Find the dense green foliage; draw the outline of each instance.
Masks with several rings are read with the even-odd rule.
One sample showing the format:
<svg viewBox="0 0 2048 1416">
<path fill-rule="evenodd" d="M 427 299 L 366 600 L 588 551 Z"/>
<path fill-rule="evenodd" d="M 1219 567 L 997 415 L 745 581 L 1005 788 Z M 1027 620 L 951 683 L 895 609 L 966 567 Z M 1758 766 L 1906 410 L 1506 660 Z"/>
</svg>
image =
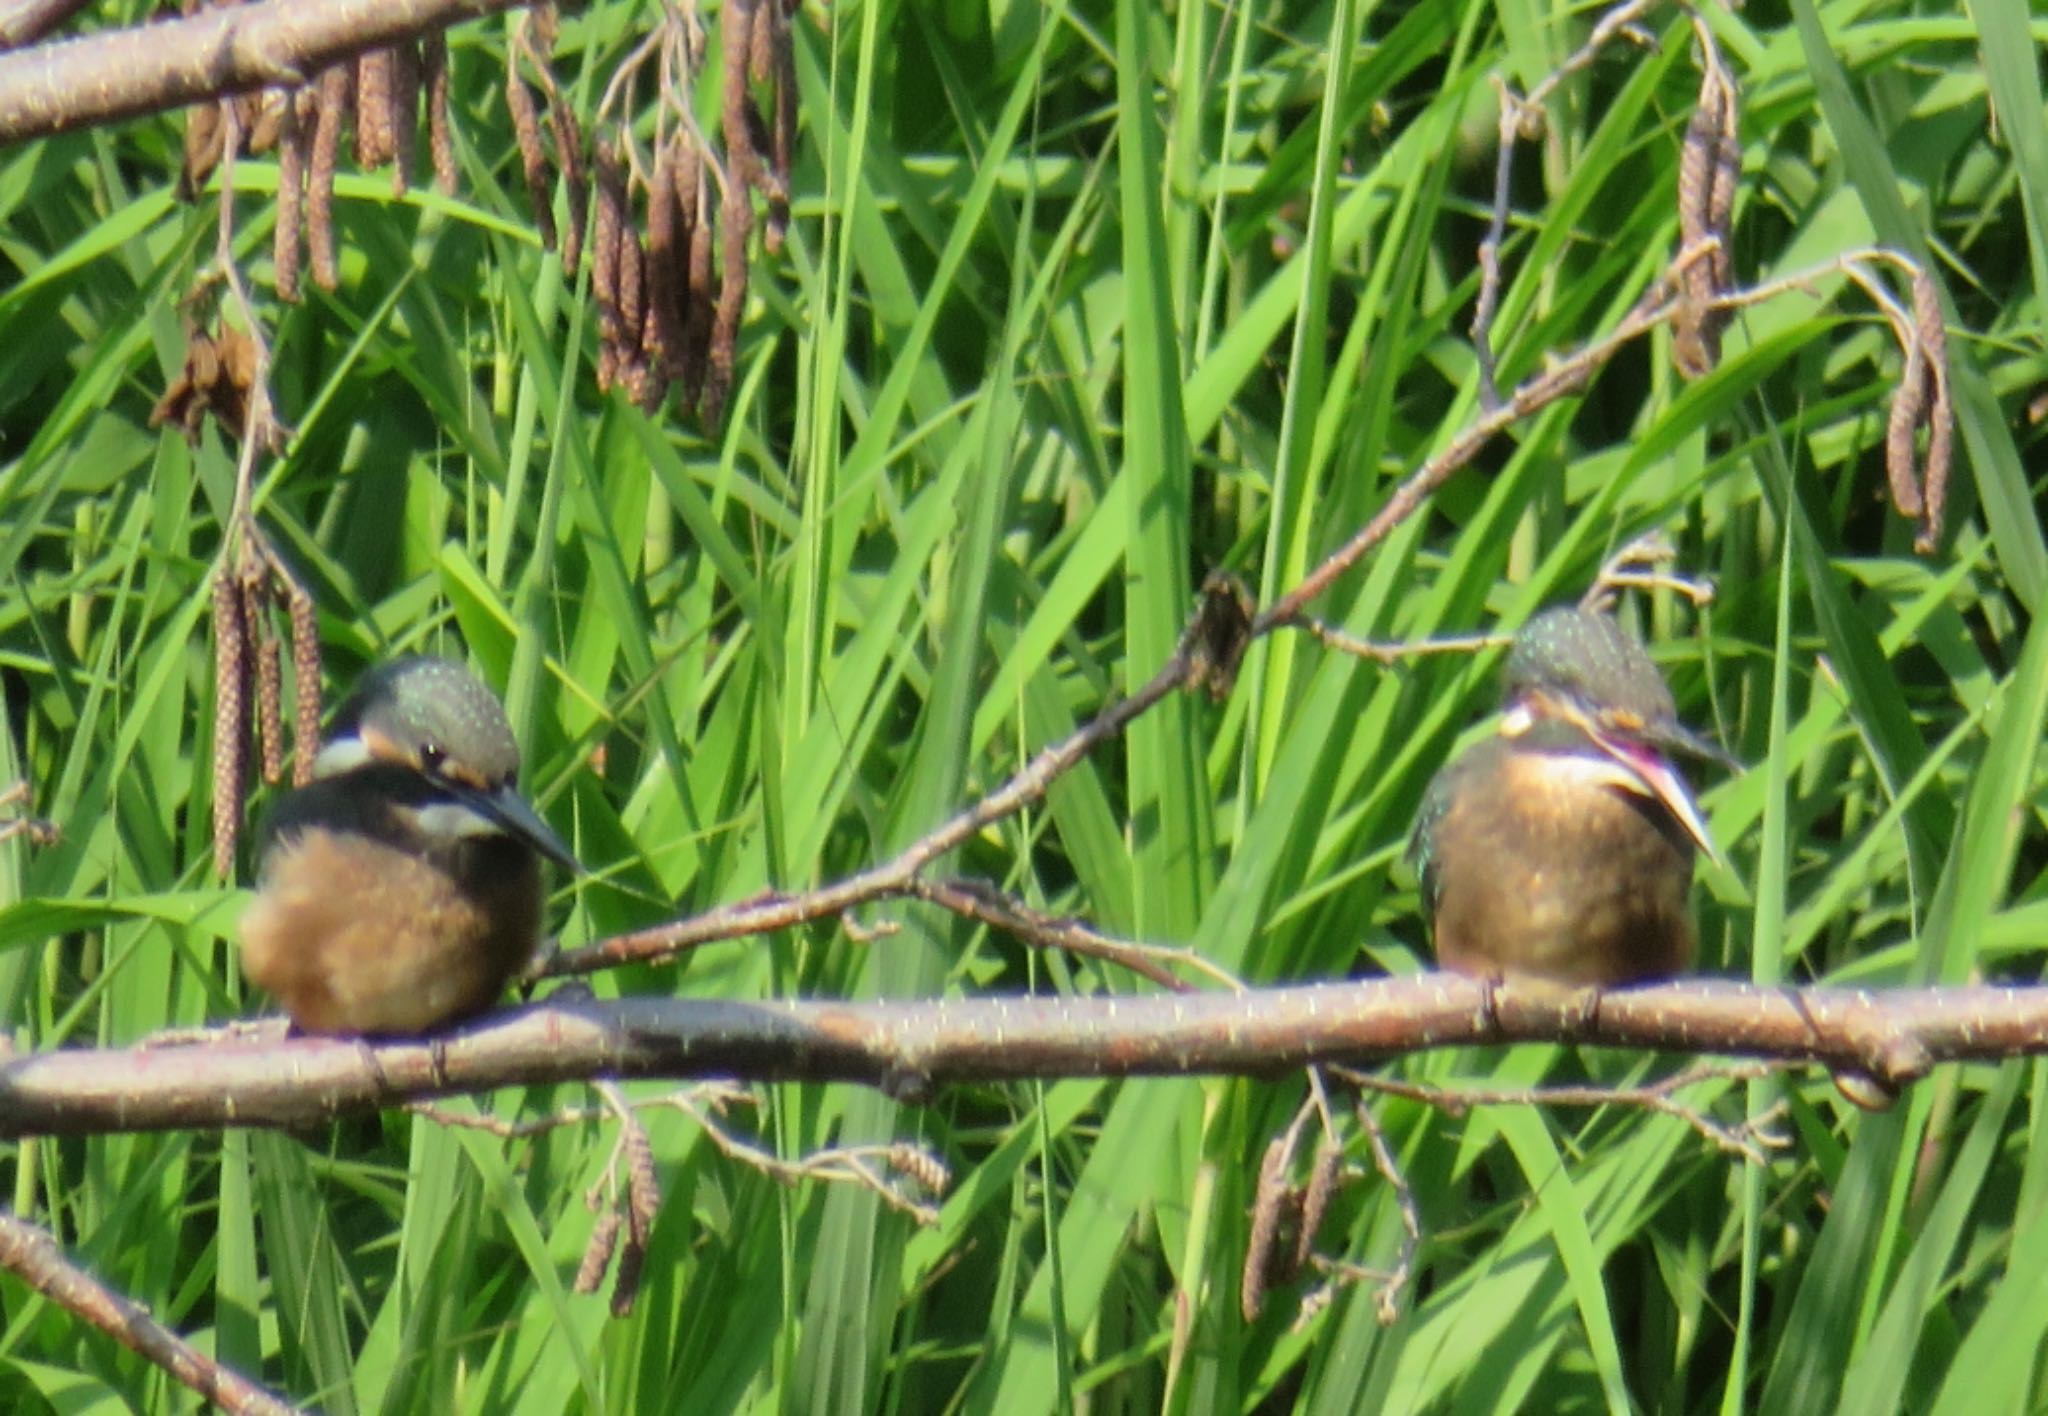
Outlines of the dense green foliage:
<svg viewBox="0 0 2048 1416">
<path fill-rule="evenodd" d="M 341 179 L 342 288 L 267 313 L 290 448 L 261 478 L 260 520 L 319 597 L 331 693 L 386 653 L 465 649 L 508 698 L 541 808 L 597 872 L 558 896 L 564 942 L 853 871 L 927 829 L 1162 662 L 1207 570 L 1232 568 L 1269 601 L 1344 538 L 1479 409 L 1469 328 L 1495 160 L 1495 75 L 1526 92 L 1586 37 L 1592 11 L 1511 1 L 1396 5 L 832 4 L 798 22 L 802 128 L 790 248 L 758 268 L 731 415 L 715 437 L 594 393 L 588 295 L 535 241 L 501 97 L 503 21 L 452 32 L 465 194 L 394 199 L 382 174 Z M 2035 1410 L 2047 1402 L 2048 1069 L 2023 1063 L 1941 1070 L 1885 1115 L 1857 1113 L 1817 1074 L 1703 1093 L 1728 1118 L 1784 1100 L 1792 1144 L 1765 1170 L 1731 1161 L 1674 1118 L 1626 1110 L 1376 1108 L 1422 1203 L 1421 1267 L 1391 1328 L 1360 1286 L 1297 1324 L 1293 1290 L 1244 1323 L 1237 1282 L 1257 1157 L 1299 1102 L 1301 1081 L 1046 1082 L 898 1105 L 852 1088 L 764 1087 L 746 1127 L 788 1156 L 838 1140 L 916 1137 L 956 1168 L 939 1225 L 923 1231 L 850 1186 L 782 1186 L 723 1157 L 681 1113 L 648 1112 L 667 1201 L 633 1316 L 568 1292 L 615 1132 L 603 1121 L 516 1141 L 394 1113 L 315 1136 L 177 1134 L 7 1146 L 11 1199 L 108 1280 L 230 1362 L 327 1411 L 1104 1410 Z M 1519 424 L 1315 607 L 1357 633 L 1392 640 L 1496 627 L 1581 591 L 1614 548 L 1654 529 L 1721 592 L 1707 613 L 1664 591 L 1631 604 L 1686 710 L 1751 765 L 1704 796 L 1729 864 L 1700 873 L 1703 966 L 1716 974 L 1872 983 L 2030 976 L 2048 930 L 2041 765 L 2048 579 L 2030 398 L 2048 375 L 2048 142 L 2026 1 L 1709 7 L 1745 103 L 1735 271 L 1751 283 L 1879 242 L 1931 261 L 1949 299 L 1961 446 L 1945 544 L 1925 558 L 1883 497 L 1882 434 L 1901 356 L 1867 300 L 1835 273 L 1741 315 L 1710 378 L 1681 382 L 1662 333 L 1622 352 L 1586 391 Z M 209 425 L 196 449 L 145 420 L 184 355 L 178 302 L 213 250 L 215 202 L 175 203 L 176 121 L 156 118 L 0 152 L 1 779 L 24 778 L 62 840 L 0 844 L 0 1014 L 22 1049 L 110 1042 L 249 1013 L 231 945 L 241 894 L 209 875 L 211 667 L 205 590 L 232 495 L 234 449 Z M 1401 844 L 1427 780 L 1490 705 L 1497 655 L 1377 668 L 1284 633 L 1259 642 L 1227 703 L 1175 696 L 965 853 L 957 869 L 1127 937 L 1187 943 L 1256 982 L 1427 965 Z M 1552 98 L 1547 131 L 1519 148 L 1498 342 L 1504 383 L 1609 329 L 1673 254 L 1677 159 L 1698 76 L 1683 13 L 1662 6 Z M 825 927 L 596 977 L 597 992 L 752 997 L 1136 988 L 1121 971 L 1038 952 L 940 915 L 890 907 L 903 930 L 864 943 Z M 6 1410 L 195 1409 L 185 1391 L 7 1279 L 0 1398 Z M 1438 1083 L 1639 1078 L 1683 1061 L 1522 1047 L 1413 1056 L 1394 1070 Z M 590 102 L 634 40 L 645 6 L 597 0 L 565 19 L 556 71 Z M 1323 1245 L 1368 1266 L 1392 1262 L 1399 1215 L 1361 1161 Z M 239 163 L 238 248 L 264 296 L 275 164 Z M 583 1100 L 566 1089 L 475 1099 L 508 1119 Z"/>
</svg>

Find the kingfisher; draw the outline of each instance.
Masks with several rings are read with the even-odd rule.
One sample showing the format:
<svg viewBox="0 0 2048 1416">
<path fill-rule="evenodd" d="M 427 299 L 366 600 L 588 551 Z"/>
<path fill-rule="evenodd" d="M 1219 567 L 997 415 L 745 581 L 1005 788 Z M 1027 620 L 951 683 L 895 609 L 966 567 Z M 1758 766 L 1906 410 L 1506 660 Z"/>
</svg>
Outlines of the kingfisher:
<svg viewBox="0 0 2048 1416">
<path fill-rule="evenodd" d="M 421 656 L 398 659 L 369 671 L 339 711 L 308 785 L 285 794 L 274 806 L 261 832 L 258 890 L 239 927 L 246 976 L 279 1000 L 301 1032 L 340 1035 L 418 1035 L 481 1011 L 494 1002 L 538 949 L 544 900 L 542 857 L 577 873 L 577 859 L 517 790 L 519 751 L 500 700 L 467 668 L 447 659 Z"/>
<path fill-rule="evenodd" d="M 1511 644 L 1505 671 L 1504 705 L 1496 734 L 1474 745 L 1437 775 L 1427 793 L 1408 848 L 1418 867 L 1439 965 L 1471 976 L 1545 979 L 1576 988 L 1654 980 L 1689 968 L 1696 940 L 1688 900 L 1696 853 L 1720 858 L 1692 790 L 1672 760 L 1675 753 L 1733 764 L 1720 749 L 1679 721 L 1671 692 L 1640 642 L 1609 615 L 1581 608 L 1554 608 L 1531 620 Z"/>
</svg>

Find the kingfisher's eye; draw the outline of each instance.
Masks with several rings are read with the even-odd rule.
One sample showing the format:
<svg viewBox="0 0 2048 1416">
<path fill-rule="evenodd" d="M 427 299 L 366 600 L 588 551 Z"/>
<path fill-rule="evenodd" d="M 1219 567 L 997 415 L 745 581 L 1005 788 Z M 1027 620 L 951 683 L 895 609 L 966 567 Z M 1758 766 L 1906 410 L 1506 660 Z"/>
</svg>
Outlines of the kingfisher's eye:
<svg viewBox="0 0 2048 1416">
<path fill-rule="evenodd" d="M 420 760 L 423 769 L 430 773 L 438 772 L 446 757 L 445 750 L 438 743 L 428 742 L 423 744 L 420 749 Z"/>
</svg>

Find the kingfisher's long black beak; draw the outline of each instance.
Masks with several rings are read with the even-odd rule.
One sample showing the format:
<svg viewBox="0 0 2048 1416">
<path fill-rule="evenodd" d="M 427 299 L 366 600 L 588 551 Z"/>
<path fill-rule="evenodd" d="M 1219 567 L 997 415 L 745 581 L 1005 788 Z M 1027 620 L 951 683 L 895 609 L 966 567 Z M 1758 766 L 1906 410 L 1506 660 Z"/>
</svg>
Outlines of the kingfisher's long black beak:
<svg viewBox="0 0 2048 1416">
<path fill-rule="evenodd" d="M 1718 766 L 1732 773 L 1744 771 L 1744 764 L 1709 738 L 1676 719 L 1667 719 L 1646 724 L 1639 735 L 1646 741 L 1665 751 L 1675 751 Z"/>
<path fill-rule="evenodd" d="M 572 873 L 581 875 L 585 870 L 569 848 L 512 785 L 508 783 L 494 788 L 457 787 L 457 794 L 462 803 L 517 838 L 523 840 Z"/>
<path fill-rule="evenodd" d="M 1698 802 L 1684 778 L 1666 754 L 1671 748 L 1724 763 L 1738 770 L 1740 765 L 1715 745 L 1676 719 L 1662 718 L 1651 723 L 1634 716 L 1617 722 L 1617 716 L 1564 697 L 1542 695 L 1533 702 L 1510 709 L 1510 722 L 1518 713 L 1525 727 L 1532 713 L 1540 712 L 1570 723 L 1590 738 L 1607 761 L 1619 771 L 1614 784 L 1652 798 L 1663 806 L 1705 855 L 1716 864 L 1724 863 Z"/>
<path fill-rule="evenodd" d="M 1628 771 L 1639 785 L 1635 787 L 1661 804 L 1681 826 L 1703 853 L 1717 865 L 1723 862 L 1702 811 L 1682 775 L 1654 744 L 1645 739 L 1625 738 L 1595 730 L 1593 740 L 1608 757 Z"/>
</svg>

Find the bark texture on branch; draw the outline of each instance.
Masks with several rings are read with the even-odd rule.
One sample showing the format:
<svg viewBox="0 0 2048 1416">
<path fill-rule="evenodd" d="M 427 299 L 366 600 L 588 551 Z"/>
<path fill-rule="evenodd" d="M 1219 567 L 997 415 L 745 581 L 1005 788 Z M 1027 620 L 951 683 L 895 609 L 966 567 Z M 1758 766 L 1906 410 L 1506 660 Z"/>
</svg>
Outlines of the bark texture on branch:
<svg viewBox="0 0 2048 1416">
<path fill-rule="evenodd" d="M 133 1351 L 224 1411 L 252 1416 L 289 1416 L 301 1409 L 285 1403 L 254 1382 L 208 1356 L 158 1320 L 146 1308 L 105 1285 L 67 1258 L 50 1233 L 14 1215 L 0 1213 L 0 1267 L 22 1279 L 37 1291 Z"/>
<path fill-rule="evenodd" d="M 0 145 L 176 107 L 197 99 L 274 85 L 299 85 L 333 62 L 426 33 L 437 32 L 458 21 L 515 7 L 519 0 L 328 0 L 316 5 L 297 0 L 263 0 L 257 3 L 203 11 L 193 16 L 63 40 L 0 54 Z"/>
<path fill-rule="evenodd" d="M 1429 974 L 1229 993 L 1070 998 L 1005 997 L 903 1002 L 757 1002 L 657 999 L 551 1001 L 495 1014 L 444 1038 L 390 1042 L 304 1038 L 253 1041 L 226 1033 L 199 1044 L 46 1052 L 0 1065 L 0 1136 L 315 1124 L 351 1112 L 506 1086 L 600 1078 L 719 1078 L 860 1082 L 916 1098 L 945 1083 L 1083 1076 L 1277 1074 L 1315 1062 L 1364 1061 L 1432 1047 L 1544 1040 L 1811 1061 L 1890 1089 L 1921 1077 L 1935 1062 L 2048 1053 L 2048 987 L 1860 990 L 1771 988 L 1701 979 L 1594 995 Z"/>
</svg>

